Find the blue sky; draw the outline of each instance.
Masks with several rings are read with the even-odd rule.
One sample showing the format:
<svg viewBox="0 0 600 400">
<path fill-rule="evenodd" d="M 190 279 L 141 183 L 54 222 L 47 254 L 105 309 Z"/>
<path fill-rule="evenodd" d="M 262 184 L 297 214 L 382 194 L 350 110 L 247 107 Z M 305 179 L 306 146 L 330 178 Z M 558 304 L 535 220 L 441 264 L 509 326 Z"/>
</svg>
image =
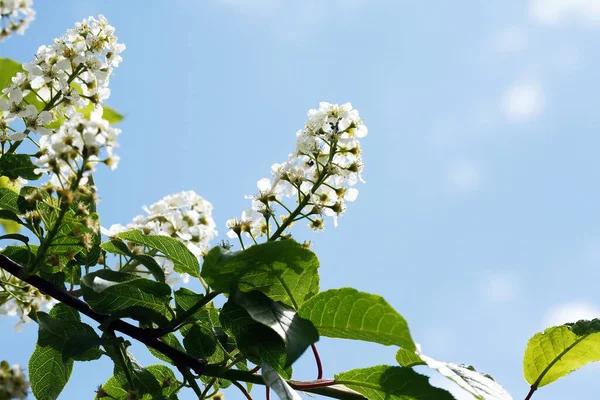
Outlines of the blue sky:
<svg viewBox="0 0 600 400">
<path fill-rule="evenodd" d="M 28 62 L 37 48 L 89 15 L 104 13 L 127 48 L 111 82 L 110 105 L 127 115 L 120 140 L 121 164 L 116 172 L 100 171 L 97 177 L 103 226 L 128 222 L 147 205 L 174 191 L 194 190 L 213 203 L 221 240 L 226 237 L 225 221 L 250 205 L 243 195 L 256 192 L 256 180 L 268 176 L 271 163 L 285 161 L 308 111 L 321 101 L 354 103 L 369 128 L 369 136 L 363 140 L 366 184 L 337 227 L 316 234 L 304 229 L 295 230 L 297 239 L 311 239 L 321 262 L 322 289 L 348 286 L 383 295 L 408 320 L 413 336 L 429 357 L 471 365 L 494 376 L 517 399 L 525 397 L 528 387 L 522 377 L 522 355 L 528 338 L 548 325 L 600 316 L 597 282 L 600 277 L 600 224 L 598 218 L 600 169 L 598 164 L 599 88 L 600 1 L 592 0 L 465 1 L 461 2 L 357 0 L 218 0 L 165 2 L 66 0 L 59 2 L 36 0 L 37 18 L 24 37 L 16 36 L 0 45 L 0 56 Z M 394 349 L 370 344 L 322 339 L 319 345 L 327 376 L 347 369 L 394 362 Z M 589 395 L 600 390 L 599 366 L 589 366 L 540 390 L 533 398 L 555 400 Z M 36 341 L 37 327 L 30 323 L 21 334 L 13 334 L 14 319 L 0 318 L 0 357 L 25 366 Z M 61 398 L 93 398 L 93 389 L 111 375 L 110 362 L 79 363 Z M 298 378 L 313 378 L 313 366 L 310 357 L 297 367 Z M 134 348 L 134 355 L 146 365 L 156 361 L 141 348 Z M 227 399 L 241 399 L 240 394 L 229 390 Z"/>
</svg>

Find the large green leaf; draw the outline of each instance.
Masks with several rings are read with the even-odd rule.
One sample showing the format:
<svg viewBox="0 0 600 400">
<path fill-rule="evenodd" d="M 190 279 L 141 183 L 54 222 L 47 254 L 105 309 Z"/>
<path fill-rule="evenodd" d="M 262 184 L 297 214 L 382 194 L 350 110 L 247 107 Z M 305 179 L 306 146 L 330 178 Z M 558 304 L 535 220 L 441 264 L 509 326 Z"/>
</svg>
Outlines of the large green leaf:
<svg viewBox="0 0 600 400">
<path fill-rule="evenodd" d="M 271 329 L 251 318 L 247 311 L 243 307 L 232 301 L 228 301 L 223 307 L 219 316 L 223 327 L 233 334 L 240 350 L 245 354 L 250 361 L 258 365 L 265 363 L 269 364 L 281 375 L 287 379 L 291 379 L 291 368 L 287 367 L 286 351 L 284 342 L 278 334 Z"/>
<path fill-rule="evenodd" d="M 125 243 L 119 240 L 111 240 L 101 244 L 101 248 L 110 253 L 125 256 L 131 258 L 141 264 L 144 265 L 157 281 L 161 282 L 165 282 L 165 274 L 163 270 L 153 257 L 143 254 L 135 254 L 129 249 Z"/>
<path fill-rule="evenodd" d="M 318 341 L 319 337 L 317 330 L 310 321 L 300 317 L 294 309 L 281 303 L 273 301 L 263 293 L 256 291 L 246 293 L 238 291 L 235 291 L 231 299 L 246 310 L 253 320 L 270 328 L 280 336 L 285 344 L 287 357 L 287 365 L 290 365 L 298 359 L 310 345 Z"/>
<path fill-rule="evenodd" d="M 142 278 L 136 275 L 107 270 L 100 270 L 81 277 L 81 284 L 85 301 L 96 311 L 104 313 L 111 313 L 136 308 L 143 308 L 165 316 L 169 315 L 167 307 L 171 290 L 166 284 Z"/>
<path fill-rule="evenodd" d="M 153 378 L 161 387 L 161 392 L 162 396 L 155 397 L 148 393 L 144 394 L 139 400 L 171 399 L 171 395 L 175 394 L 178 390 L 179 384 L 172 370 L 164 365 L 151 365 L 143 369 L 145 373 Z M 105 384 L 101 386 L 102 390 L 97 397 L 99 399 L 110 399 L 127 400 L 128 391 L 127 382 L 123 380 L 123 376 L 112 376 Z"/>
<path fill-rule="evenodd" d="M 0 91 L 11 84 L 11 79 L 18 73 L 24 71 L 20 63 L 7 58 L 0 58 Z M 113 125 L 123 120 L 124 116 L 107 106 L 103 106 L 103 118 Z M 25 99 L 31 104 L 35 104 L 39 111 L 42 109 L 43 105 L 32 92 Z M 93 104 L 90 103 L 85 109 L 79 111 L 83 113 L 84 117 L 88 118 L 94 108 Z M 79 85 L 72 84 L 75 88 L 79 89 Z"/>
<path fill-rule="evenodd" d="M 42 345 L 38 343 L 29 361 L 29 377 L 33 394 L 38 399 L 46 399 L 53 400 L 57 399 L 70 377 L 74 362 L 71 358 L 64 361 L 62 352 L 54 347 L 49 345 Z M 79 314 L 66 306 L 58 304 L 50 311 L 50 316 L 66 323 L 80 321 Z M 40 328 L 39 337 L 42 337 L 42 328 Z"/>
<path fill-rule="evenodd" d="M 11 179 L 15 179 L 19 177 L 30 180 L 36 180 L 40 178 L 42 174 L 37 174 L 33 171 L 38 167 L 32 163 L 30 156 L 26 154 L 22 154 L 6 153 L 0 157 L 0 175 L 5 176 Z"/>
<path fill-rule="evenodd" d="M 330 337 L 368 341 L 388 345 L 397 345 L 415 351 L 416 347 L 411 337 L 407 323 L 403 317 L 399 314 L 380 296 L 364 293 L 351 288 L 328 290 L 320 293 L 309 300 L 300 308 L 299 313 L 302 317 L 309 319 L 316 327 L 320 335 Z"/>
<path fill-rule="evenodd" d="M 246 250 L 237 252 L 231 252 L 220 246 L 213 248 L 205 258 L 202 269 L 202 276 L 213 289 L 222 292 L 229 292 L 236 284 L 240 290 L 245 292 L 255 290 L 262 292 L 275 301 L 280 301 L 297 309 L 307 300 L 319 292 L 319 277 L 318 273 L 319 261 L 314 253 L 293 240 L 270 242 L 254 246 Z"/>
<path fill-rule="evenodd" d="M 38 323 L 40 328 L 38 342 L 39 346 L 50 346 L 60 351 L 65 361 L 72 359 L 78 361 L 89 361 L 99 359 L 102 354 L 99 347 L 101 340 L 92 327 L 84 323 L 77 321 L 67 321 L 56 318 L 42 312 L 37 312 Z"/>
<path fill-rule="evenodd" d="M 186 333 L 183 343 L 189 355 L 207 360 L 212 363 L 222 360 L 224 356 L 222 349 L 211 329 L 205 326 L 199 325 L 193 325 Z M 210 358 L 215 355 L 214 360 Z"/>
<path fill-rule="evenodd" d="M 529 340 L 524 355 L 524 375 L 528 383 L 537 388 L 548 384 L 591 362 L 600 361 L 600 319 L 594 319 L 589 321 L 582 320 L 572 324 L 548 328 L 542 333 L 538 333 Z"/>
<path fill-rule="evenodd" d="M 490 376 L 476 371 L 472 366 L 460 365 L 452 363 L 438 361 L 424 355 L 409 351 L 402 348 L 396 353 L 396 359 L 401 366 L 406 367 L 410 367 L 424 364 L 431 368 L 436 370 L 444 376 L 453 381 L 465 390 L 474 396 L 477 400 L 513 400 L 508 392 Z"/>
<path fill-rule="evenodd" d="M 419 374 L 410 368 L 380 365 L 373 367 L 353 370 L 335 375 L 335 382 L 343 385 L 364 395 L 367 399 L 376 400 L 447 400 L 454 400 L 454 398 L 448 391 L 431 386 L 428 377 Z"/>
<path fill-rule="evenodd" d="M 120 233 L 118 235 L 119 239 L 127 240 L 140 245 L 146 246 L 159 251 L 173 262 L 175 267 L 175 271 L 181 273 L 187 273 L 192 276 L 199 277 L 199 264 L 198 260 L 187 248 L 181 241 L 167 236 L 155 235 L 146 235 L 137 229 Z"/>
</svg>

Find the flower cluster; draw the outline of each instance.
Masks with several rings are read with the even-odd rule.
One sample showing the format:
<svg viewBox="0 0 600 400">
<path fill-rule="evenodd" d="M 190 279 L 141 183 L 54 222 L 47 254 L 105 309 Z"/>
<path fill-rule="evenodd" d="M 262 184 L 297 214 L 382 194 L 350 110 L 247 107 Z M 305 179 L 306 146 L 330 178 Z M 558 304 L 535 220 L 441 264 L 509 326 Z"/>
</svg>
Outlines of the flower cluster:
<svg viewBox="0 0 600 400">
<path fill-rule="evenodd" d="M 204 255 L 208 252 L 211 240 L 217 236 L 216 225 L 212 216 L 213 205 L 193 191 L 186 191 L 169 195 L 148 207 L 143 207 L 147 214 L 137 216 L 126 226 L 118 225 L 112 225 L 109 230 L 103 229 L 103 233 L 110 237 L 124 231 L 135 229 L 140 230 L 147 235 L 163 235 L 175 238 L 183 242 L 190 251 L 197 257 Z M 166 275 L 172 275 L 175 267 L 171 261 L 158 255 L 156 259 L 162 266 Z M 134 247 L 134 251 L 142 252 L 143 249 Z M 167 281 L 174 283 L 178 280 L 173 278 Z M 188 277 L 183 275 L 185 283 Z"/>
<path fill-rule="evenodd" d="M 53 172 L 51 184 L 64 187 L 76 176 L 84 185 L 85 181 L 84 173 L 93 170 L 94 165 L 101 161 L 115 169 L 119 159 L 113 153 L 119 130 L 112 128 L 101 118 L 103 111 L 101 104 L 110 96 L 109 80 L 114 68 L 122 61 L 120 54 L 126 47 L 117 41 L 114 30 L 102 15 L 97 19 L 90 17 L 77 24 L 64 35 L 54 40 L 52 45 L 39 47 L 32 62 L 23 64 L 24 71 L 13 77 L 10 85 L 2 90 L 4 98 L 0 98 L 0 143 L 11 142 L 11 151 L 32 132 L 41 134 L 37 164 L 42 172 Z M 10 123 L 22 119 L 25 130 L 21 132 L 11 127 Z M 87 117 L 82 114 L 82 109 L 94 109 Z"/>
<path fill-rule="evenodd" d="M 50 309 L 57 302 L 52 297 L 45 295 L 33 286 L 30 286 L 4 271 L 0 270 L 0 315 L 17 316 L 21 319 L 15 326 L 15 331 L 20 331 L 24 324 L 32 320 L 27 315 L 33 310 Z"/>
<path fill-rule="evenodd" d="M 321 102 L 318 109 L 310 109 L 304 129 L 298 131 L 295 151 L 289 157 L 288 161 L 282 164 L 274 164 L 271 169 L 272 177 L 258 180 L 259 193 L 246 197 L 252 200 L 252 208 L 243 212 L 241 220 L 234 218 L 227 221 L 228 236 L 232 238 L 240 237 L 244 232 L 255 241 L 258 236 L 266 236 L 271 239 L 281 236 L 290 225 L 301 219 L 306 218 L 313 229 L 318 230 L 325 228 L 323 216 L 332 216 L 336 227 L 338 218 L 346 209 L 346 203 L 357 199 L 358 190 L 352 187 L 360 181 L 364 182 L 361 176 L 363 166 L 359 139 L 365 137 L 368 131 L 357 111 L 348 103 L 340 105 Z M 284 197 L 295 197 L 297 205 L 293 211 L 283 201 Z M 285 212 L 277 217 L 277 210 L 280 206 Z"/>
<path fill-rule="evenodd" d="M 29 383 L 19 365 L 14 365 L 11 367 L 4 359 L 0 364 L 0 399 L 26 399 L 29 386 Z"/>
<path fill-rule="evenodd" d="M 39 167 L 38 172 L 52 172 L 51 183 L 55 186 L 67 187 L 69 183 L 76 181 L 77 177 L 75 166 L 81 165 L 84 160 L 82 175 L 79 179 L 79 185 L 86 185 L 87 181 L 83 174 L 93 170 L 98 162 L 106 163 L 112 170 L 118 166 L 119 157 L 112 152 L 117 145 L 116 139 L 121 131 L 110 126 L 108 122 L 102 118 L 102 108 L 100 107 L 91 114 L 89 120 L 80 115 L 76 115 L 66 120 L 54 134 L 42 136 L 40 140 L 40 148 L 39 157 L 35 162 Z"/>
<path fill-rule="evenodd" d="M 7 38 L 14 32 L 22 35 L 28 27 L 30 23 L 34 20 L 35 12 L 32 7 L 32 0 L 0 0 L 0 43 Z"/>
<path fill-rule="evenodd" d="M 54 40 L 54 44 L 38 48 L 33 62 L 22 64 L 25 71 L 12 78 L 12 83 L 2 91 L 6 98 L 0 101 L 0 108 L 3 112 L 5 123 L 20 118 L 24 119 L 27 130 L 24 135 L 31 131 L 46 135 L 53 132 L 46 126 L 58 117 L 71 118 L 80 110 L 89 104 L 98 105 L 105 101 L 111 93 L 108 87 L 110 77 L 114 68 L 118 66 L 122 60 L 120 54 L 125 48 L 114 35 L 114 28 L 107 21 L 102 15 L 97 19 L 90 17 L 77 24 L 64 35 Z M 36 104 L 43 108 L 39 112 Z"/>
</svg>

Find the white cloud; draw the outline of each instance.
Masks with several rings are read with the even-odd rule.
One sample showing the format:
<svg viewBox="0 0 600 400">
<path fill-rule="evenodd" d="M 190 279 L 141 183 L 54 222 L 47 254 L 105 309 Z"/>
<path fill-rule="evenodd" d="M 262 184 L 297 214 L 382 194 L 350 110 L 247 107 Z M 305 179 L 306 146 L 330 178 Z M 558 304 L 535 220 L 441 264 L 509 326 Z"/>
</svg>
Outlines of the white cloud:
<svg viewBox="0 0 600 400">
<path fill-rule="evenodd" d="M 544 105 L 544 93 L 540 84 L 536 82 L 516 82 L 505 91 L 502 98 L 501 107 L 507 119 L 516 122 L 523 122 L 535 118 L 543 111 Z"/>
<path fill-rule="evenodd" d="M 558 24 L 567 21 L 582 22 L 598 26 L 600 26 L 600 0 L 530 0 L 530 12 L 533 17 L 542 23 L 551 24 Z"/>
<path fill-rule="evenodd" d="M 493 36 L 491 45 L 496 50 L 500 52 L 506 53 L 523 51 L 527 49 L 529 44 L 528 36 L 522 28 L 510 27 L 497 33 Z"/>
<path fill-rule="evenodd" d="M 456 189 L 463 192 L 468 192 L 476 190 L 482 182 L 482 178 L 478 168 L 470 161 L 461 160 L 451 165 L 448 170 L 448 182 Z"/>
<path fill-rule="evenodd" d="M 560 325 L 569 322 L 575 322 L 582 319 L 587 319 L 600 318 L 600 310 L 590 303 L 582 301 L 572 301 L 574 302 L 569 302 L 558 305 L 549 310 L 546 315 L 544 321 L 544 326 L 548 327 Z"/>
<path fill-rule="evenodd" d="M 518 292 L 520 284 L 518 278 L 514 272 L 500 272 L 498 273 L 490 273 L 480 279 L 479 286 L 481 291 L 481 295 L 487 300 L 493 302 L 508 302 L 514 300 Z"/>
</svg>

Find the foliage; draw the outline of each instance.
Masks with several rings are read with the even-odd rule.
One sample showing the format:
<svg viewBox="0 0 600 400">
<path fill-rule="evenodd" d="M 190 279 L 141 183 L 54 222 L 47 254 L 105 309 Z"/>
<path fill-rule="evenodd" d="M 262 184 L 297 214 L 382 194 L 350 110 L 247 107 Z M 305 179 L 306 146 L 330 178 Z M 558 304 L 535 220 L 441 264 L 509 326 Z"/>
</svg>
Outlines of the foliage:
<svg viewBox="0 0 600 400">
<path fill-rule="evenodd" d="M 199 399 L 217 398 L 220 389 L 239 389 L 248 397 L 253 384 L 267 385 L 282 399 L 300 399 L 300 391 L 342 399 L 453 399 L 451 393 L 433 386 L 414 368 L 427 367 L 443 374 L 479 400 L 509 400 L 511 395 L 488 375 L 477 372 L 472 366 L 437 361 L 421 353 L 403 316 L 380 296 L 348 288 L 320 290 L 319 260 L 307 242 L 301 244 L 292 238 L 291 227 L 303 219 L 313 230 L 322 230 L 327 216 L 335 223 L 359 193 L 354 186 L 362 180 L 361 142 L 369 131 L 351 104 L 323 104 L 309 112 L 306 124 L 298 133 L 295 149 L 285 163 L 273 165 L 271 177 L 260 179 L 250 208 L 226 223 L 229 238 L 240 242 L 241 251 L 231 251 L 230 243 L 210 243 L 217 235 L 210 202 L 191 191 L 165 196 L 126 226 L 116 225 L 101 231 L 93 173 L 102 164 L 114 169 L 119 161 L 114 151 L 119 130 L 111 126 L 124 117 L 103 104 L 109 96 L 108 84 L 124 50 L 104 16 L 84 20 L 50 45 L 39 48 L 32 62 L 21 64 L 5 58 L 0 59 L 0 219 L 7 233 L 0 240 L 11 241 L 0 254 L 0 312 L 19 315 L 21 324 L 33 320 L 39 325 L 38 341 L 29 362 L 31 390 L 37 399 L 57 399 L 78 362 L 92 362 L 106 356 L 114 363 L 113 373 L 97 391 L 97 399 L 176 399 L 182 390 L 193 391 Z M 529 394 L 586 364 L 600 360 L 600 319 L 550 328 L 529 340 L 524 359 L 525 378 L 532 386 Z M 350 370 L 325 379 L 317 346 L 320 336 L 371 342 L 394 348 L 398 365 L 382 365 Z M 0 369 L 0 399 L 23 396 L 28 387 L 20 369 L 3 362 Z M 318 377 L 312 381 L 292 380 L 294 363 L 310 348 L 316 360 Z M 136 361 L 123 334 L 147 347 L 163 364 L 143 366 Z M 201 294 L 175 284 L 195 278 L 205 290 Z M 81 313 L 99 323 L 93 326 L 81 321 Z M 48 314 L 41 309 L 54 306 Z"/>
</svg>

